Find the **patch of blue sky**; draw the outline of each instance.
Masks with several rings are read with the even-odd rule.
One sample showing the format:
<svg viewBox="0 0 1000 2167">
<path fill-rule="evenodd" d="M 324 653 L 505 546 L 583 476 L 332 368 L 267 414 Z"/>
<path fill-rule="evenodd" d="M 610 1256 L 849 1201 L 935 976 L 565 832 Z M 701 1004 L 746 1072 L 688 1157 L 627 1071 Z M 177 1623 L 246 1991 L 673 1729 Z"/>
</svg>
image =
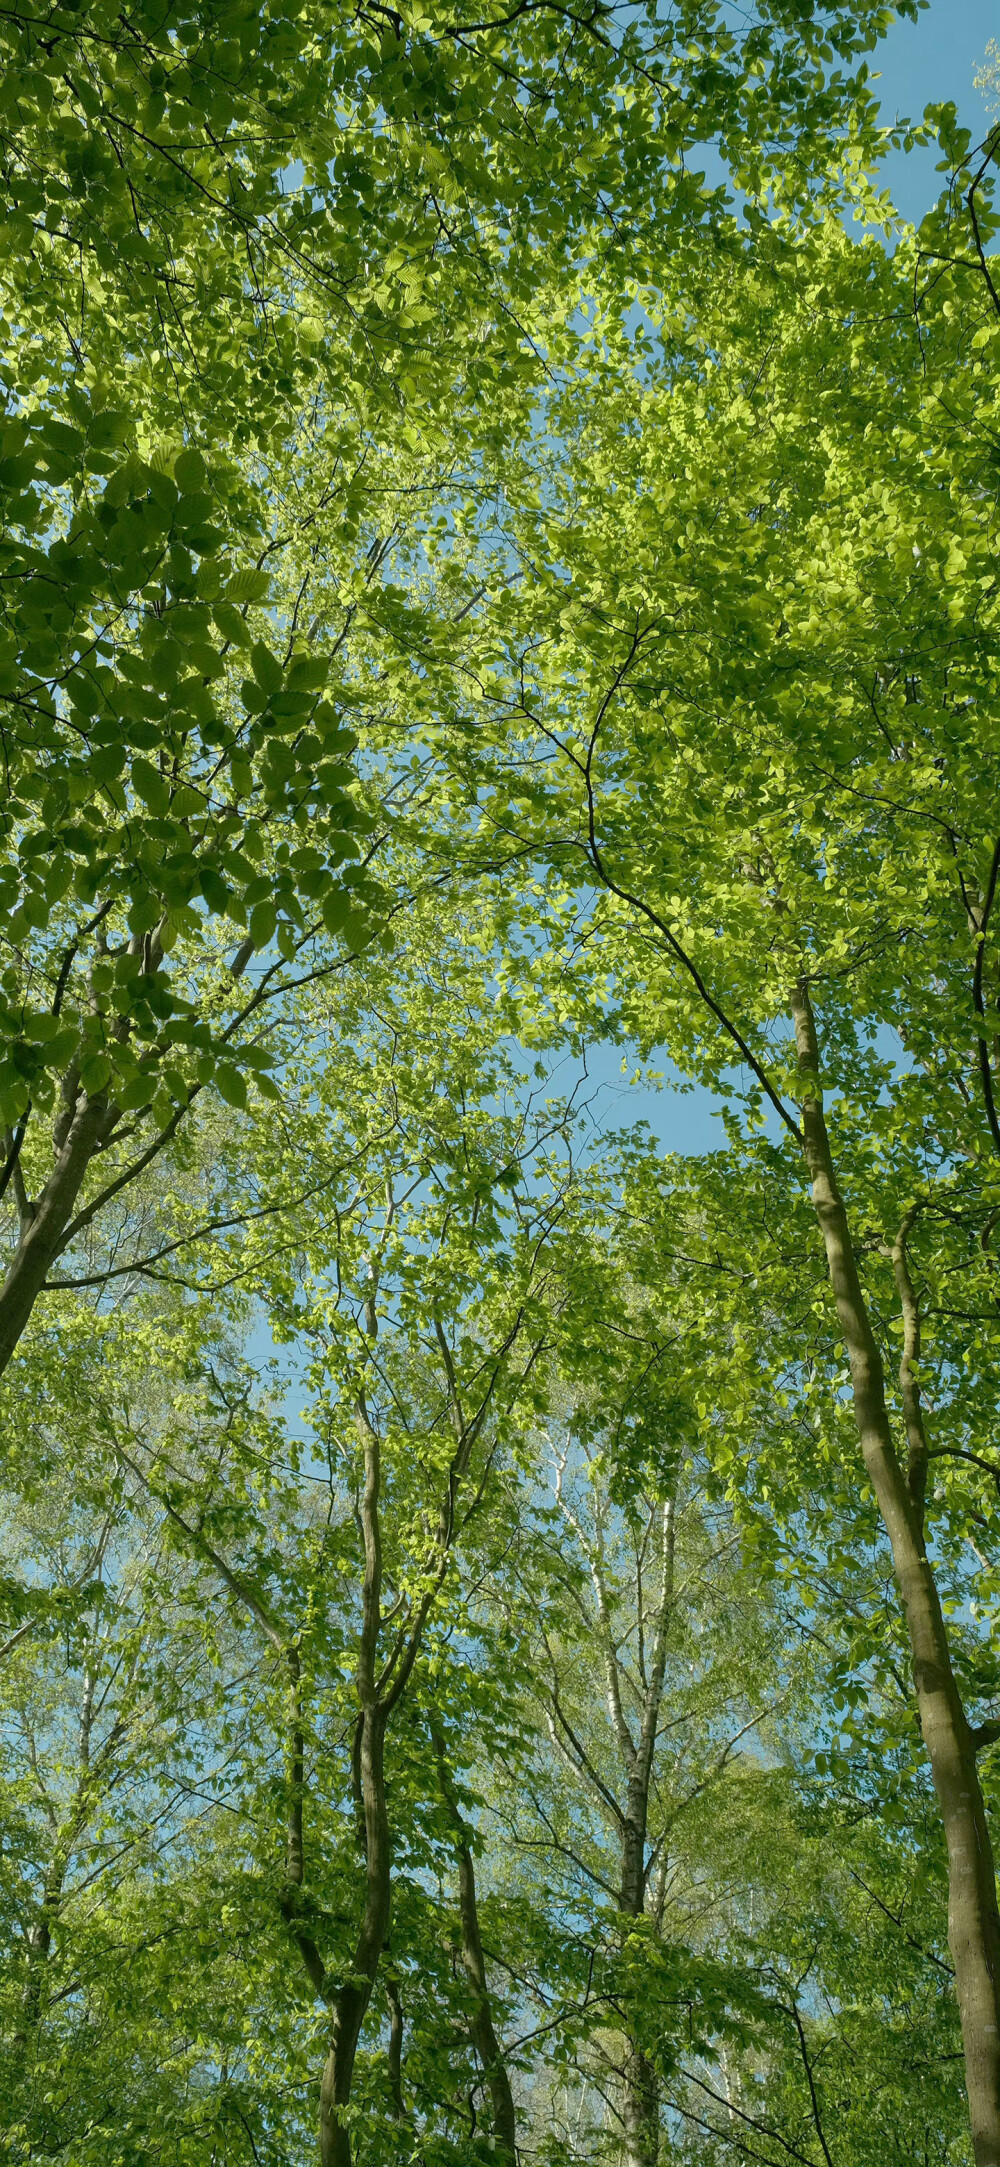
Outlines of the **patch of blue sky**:
<svg viewBox="0 0 1000 2167">
<path fill-rule="evenodd" d="M 995 0 L 931 0 L 916 20 L 897 19 L 867 59 L 871 83 L 886 124 L 921 121 L 928 105 L 954 102 L 962 124 L 970 129 L 974 143 L 982 139 L 993 117 L 991 101 L 975 83 L 991 41 L 1000 41 L 1000 7 Z M 922 147 L 889 149 L 882 167 L 883 181 L 901 217 L 915 225 L 933 205 L 947 178 L 937 170 L 941 155 L 934 144 Z M 687 157 L 689 166 L 703 168 L 707 182 L 713 186 L 726 182 L 726 172 L 716 146 L 709 142 Z M 742 17 L 742 10 L 731 10 L 734 26 Z"/>
<path fill-rule="evenodd" d="M 886 119 L 921 119 L 927 104 L 954 101 L 961 121 L 978 141 L 984 135 L 991 119 L 988 102 L 973 80 L 983 63 L 989 41 L 1000 38 L 1000 7 L 995 0 L 932 0 L 916 22 L 897 21 L 872 57 L 874 86 Z M 886 183 L 900 214 L 916 224 L 939 195 L 945 177 L 936 171 L 939 155 L 933 145 L 907 153 L 890 151 L 885 164 Z"/>
</svg>

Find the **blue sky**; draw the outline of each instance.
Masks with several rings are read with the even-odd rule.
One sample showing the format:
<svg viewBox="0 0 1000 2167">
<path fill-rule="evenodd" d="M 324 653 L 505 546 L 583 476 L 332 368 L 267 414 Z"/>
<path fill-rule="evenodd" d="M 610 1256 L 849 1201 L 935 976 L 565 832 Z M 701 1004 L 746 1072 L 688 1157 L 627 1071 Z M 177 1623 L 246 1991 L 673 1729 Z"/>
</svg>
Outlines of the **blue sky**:
<svg viewBox="0 0 1000 2167">
<path fill-rule="evenodd" d="M 933 0 L 916 23 L 897 22 L 871 61 L 872 72 L 881 76 L 876 90 L 884 109 L 901 117 L 920 118 L 927 103 L 954 100 L 963 123 L 977 136 L 986 129 L 987 115 L 982 95 L 974 88 L 973 80 L 991 38 L 1000 43 L 1000 0 Z M 918 219 L 937 195 L 940 184 L 932 152 L 894 157 L 889 162 L 890 185 L 899 209 L 910 219 Z"/>
</svg>

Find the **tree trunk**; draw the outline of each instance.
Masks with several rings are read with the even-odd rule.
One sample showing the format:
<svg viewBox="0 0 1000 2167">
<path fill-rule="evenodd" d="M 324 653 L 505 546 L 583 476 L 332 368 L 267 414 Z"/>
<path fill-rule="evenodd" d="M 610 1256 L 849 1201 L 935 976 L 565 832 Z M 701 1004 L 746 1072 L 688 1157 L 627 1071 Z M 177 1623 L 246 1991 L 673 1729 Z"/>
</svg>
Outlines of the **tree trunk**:
<svg viewBox="0 0 1000 2167">
<path fill-rule="evenodd" d="M 461 1958 L 473 1989 L 473 2005 L 470 2026 L 472 2037 L 483 2067 L 490 2095 L 498 2159 L 513 2164 L 516 2159 L 516 2118 L 510 2081 L 494 2026 L 479 1925 L 473 1859 L 468 1844 L 463 1837 L 458 1846 L 459 1886 L 463 1941 Z"/>
<path fill-rule="evenodd" d="M 390 2033 L 387 2058 L 390 2090 L 395 2120 L 404 2123 L 407 2119 L 402 2083 L 403 2037 L 404 2029 L 402 2005 L 397 1981 L 389 1973 L 385 1982 L 390 2012 Z"/>
<path fill-rule="evenodd" d="M 624 2073 L 623 2116 L 625 2135 L 624 2167 L 659 2167 L 659 2089 L 655 2068 L 631 2042 Z"/>
<path fill-rule="evenodd" d="M 391 1905 L 390 1837 L 384 1785 L 384 1743 L 386 1711 L 378 1706 L 365 1711 L 361 1729 L 360 1771 L 364 1814 L 367 1872 L 365 1909 L 351 1972 L 333 1996 L 330 2042 L 321 2085 L 320 2108 L 320 2167 L 352 2167 L 352 2150 L 349 2130 L 343 2111 L 349 2106 L 356 2053 L 389 1926 Z"/>
<path fill-rule="evenodd" d="M 365 1910 L 351 1972 L 330 1995 L 332 2018 L 329 2048 L 320 2091 L 320 2167 L 352 2167 L 348 2114 L 357 2048 L 389 1930 L 391 1913 L 391 1851 L 384 1778 L 384 1751 L 387 1723 L 409 1683 L 433 1600 L 442 1583 L 455 1531 L 455 1502 L 490 1401 L 488 1393 L 471 1422 L 465 1422 L 458 1399 L 452 1357 L 441 1326 L 435 1326 L 445 1366 L 449 1403 L 456 1439 L 443 1496 L 436 1557 L 423 1594 L 389 1665 L 380 1673 L 378 1660 L 381 1625 L 382 1552 L 380 1523 L 381 1449 L 378 1429 L 369 1414 L 363 1389 L 358 1392 L 354 1410 L 364 1453 L 364 1484 L 360 1513 L 365 1555 L 357 1683 L 361 1714 L 356 1742 L 355 1783 L 360 1794 L 367 1879 Z M 365 1330 L 370 1341 L 378 1336 L 377 1281 L 371 1273 L 365 1307 Z"/>
<path fill-rule="evenodd" d="M 642 2052 L 628 2024 L 626 2031 L 626 2056 L 623 2074 L 623 2120 L 625 2135 L 624 2167 L 657 2167 L 659 2156 L 659 2088 L 655 2069 Z M 642 1918 L 646 1910 L 646 1868 L 645 1859 L 649 1788 L 652 1754 L 647 1762 L 641 1755 L 628 1783 L 626 1815 L 622 1831 L 620 1910 L 629 1917 Z M 658 1715 L 661 1688 L 657 1685 L 654 1704 Z M 647 1693 L 647 1711 L 655 1696 Z"/>
<path fill-rule="evenodd" d="M 661 1586 L 656 1615 L 652 1668 L 644 1696 L 639 1742 L 629 1758 L 625 1814 L 621 1830 L 620 1909 L 629 1918 L 642 1918 L 646 1911 L 647 1880 L 646 1851 L 649 1799 L 665 1673 L 668 1632 L 673 1601 L 675 1521 L 674 1500 L 667 1500 L 662 1508 L 661 1559 Z M 626 2059 L 623 2074 L 623 2119 L 625 2134 L 624 2167 L 658 2167 L 660 2144 L 659 2085 L 655 2068 L 643 2053 L 629 2024 L 626 2031 Z M 641 1613 L 641 1596 L 637 1587 L 637 1602 Z"/>
<path fill-rule="evenodd" d="M 854 1409 L 862 1453 L 890 1542 L 909 1640 L 920 1722 L 945 1829 L 949 1885 L 949 1943 L 954 1964 L 976 2167 L 1000 2167 L 1000 1926 L 992 1845 L 976 1765 L 975 1745 L 956 1684 L 939 1596 L 926 1553 L 912 1475 L 909 1484 L 897 1459 L 885 1400 L 884 1373 L 857 1270 L 846 1211 L 837 1185 L 823 1109 L 816 1033 L 807 986 L 800 984 L 792 1001 L 800 1075 L 806 1087 L 802 1097 L 803 1146 L 841 1327 L 849 1359 Z"/>
<path fill-rule="evenodd" d="M 59 1917 L 69 1854 L 65 1829 L 58 1831 L 53 1857 L 46 1878 L 39 1915 L 30 1928 L 28 1936 L 28 1973 L 22 2000 L 19 2026 L 15 2034 L 15 2048 L 24 2050 L 40 2015 L 45 1971 L 51 1949 L 52 1931 Z"/>
<path fill-rule="evenodd" d="M 85 1175 L 105 1131 L 109 1110 L 106 1096 L 80 1099 L 57 1146 L 55 1164 L 43 1191 L 22 1227 L 18 1244 L 0 1292 L 0 1373 L 7 1368 L 50 1270 L 61 1249 Z"/>
<path fill-rule="evenodd" d="M 498 2160 L 506 2167 L 515 2167 L 517 2155 L 515 2107 L 508 2073 L 493 2023 L 490 1993 L 479 1925 L 474 1863 L 466 1829 L 460 1813 L 446 1761 L 443 1737 L 432 1721 L 431 1730 L 439 1768 L 442 1792 L 453 1824 L 458 1871 L 462 1936 L 461 1959 L 472 1989 L 472 2006 L 469 2029 L 484 2071 L 492 2105 L 493 2129 Z"/>
</svg>

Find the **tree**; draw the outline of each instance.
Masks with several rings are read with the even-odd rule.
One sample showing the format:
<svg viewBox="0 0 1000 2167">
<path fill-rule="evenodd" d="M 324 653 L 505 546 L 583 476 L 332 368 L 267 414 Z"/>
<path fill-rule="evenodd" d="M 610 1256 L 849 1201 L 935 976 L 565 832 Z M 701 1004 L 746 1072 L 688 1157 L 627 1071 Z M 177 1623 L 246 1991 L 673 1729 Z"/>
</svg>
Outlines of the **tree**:
<svg viewBox="0 0 1000 2167">
<path fill-rule="evenodd" d="M 0 25 L 7 230 L 0 471 L 5 802 L 0 1093 L 10 1263 L 0 1301 L 8 1519 L 0 1643 L 11 1766 L 5 2093 L 18 2146 L 78 2160 L 282 2161 L 313 2146 L 336 2167 L 431 2157 L 466 2167 L 536 2141 L 542 2157 L 830 2162 L 833 2124 L 848 2167 L 933 2151 L 963 2163 L 941 1926 L 944 1873 L 977 2167 L 1000 2162 L 1000 1929 L 988 1829 L 998 1722 L 994 1648 L 997 1175 L 994 767 L 994 136 L 975 152 L 947 110 L 936 119 L 955 185 L 919 235 L 851 244 L 838 221 L 846 190 L 874 217 L 879 124 L 859 59 L 885 25 L 885 9 L 766 5 L 737 37 L 706 0 L 624 19 L 530 6 L 480 21 L 224 9 L 158 19 L 60 8 Z M 553 1096 L 552 1055 L 615 1035 L 670 1054 L 727 1098 L 729 1152 L 683 1173 L 633 1137 L 594 1137 L 576 1091 Z M 742 226 L 692 166 L 708 140 L 748 196 Z M 845 1453 L 849 1389 L 864 1471 Z"/>
<path fill-rule="evenodd" d="M 339 2162 L 353 2157 L 353 2080 L 361 2035 L 392 1929 L 394 1850 L 414 1841 L 413 1818 L 449 1809 L 434 1842 L 455 1855 L 454 1797 L 431 1742 L 404 1830 L 392 1821 L 394 1740 L 440 1607 L 462 1616 L 460 1560 L 472 1571 L 479 1523 L 491 1514 L 496 1486 L 515 1485 L 560 1313 L 571 1299 L 573 1247 L 589 1248 L 588 1186 L 554 1151 L 569 1118 L 553 1105 L 533 1113 L 517 1092 L 505 1111 L 494 1094 L 514 1073 L 492 1002 L 453 1006 L 448 1033 L 420 1034 L 420 1006 L 432 1004 L 443 972 L 461 970 L 428 920 L 388 971 L 409 1029 L 375 1006 L 335 1060 L 314 1051 L 287 1073 L 281 1136 L 243 1134 L 260 1173 L 276 1151 L 296 1157 L 298 1258 L 290 1272 L 286 1249 L 258 1259 L 251 1279 L 277 1327 L 310 1366 L 312 1444 L 307 1454 L 284 1439 L 245 1366 L 218 1339 L 226 1302 L 211 1281 L 212 1266 L 226 1268 L 226 1241 L 203 1244 L 209 1280 L 194 1302 L 162 1294 L 95 1316 L 83 1293 L 60 1298 L 76 1352 L 73 1383 L 106 1457 L 105 1484 L 136 1488 L 243 1645 L 249 1641 L 251 1676 L 263 1669 L 261 1710 L 252 1705 L 251 1739 L 268 1738 L 263 1798 L 245 1761 L 240 1781 L 272 1824 L 270 1947 L 280 1921 L 300 1979 L 316 2007 L 325 2065 L 320 2094 L 321 2157 Z M 459 1837 L 465 1939 L 475 1953 L 475 1895 L 468 1842 Z M 481 2048 L 487 2009 L 483 1977 L 473 1991 L 471 2035 Z M 53 1361 L 53 1341 L 39 1333 L 27 1342 L 23 1363 Z M 318 1466 L 327 1509 L 320 1521 L 310 1500 L 309 1470 Z M 140 1383 L 153 1346 L 163 1404 Z M 343 1074 L 363 1072 L 367 1090 L 341 1094 Z M 309 997 L 332 1020 L 328 986 Z M 358 996 L 348 989 L 340 1010 L 344 1025 Z M 336 1198 L 344 1171 L 352 1189 Z"/>
<path fill-rule="evenodd" d="M 534 575 L 530 604 L 506 609 L 518 676 L 508 675 L 503 744 L 530 746 L 536 774 L 519 806 L 502 787 L 486 815 L 493 835 L 552 855 L 572 895 L 593 881 L 609 900 L 596 919 L 619 966 L 623 1014 L 642 1037 L 725 1091 L 739 1063 L 751 1126 L 767 1111 L 783 1141 L 766 1147 L 783 1192 L 807 1175 L 827 1260 L 865 1469 L 889 1535 L 911 1649 L 914 1688 L 950 1853 L 951 1933 L 977 2162 L 1000 2157 L 1000 1943 L 991 1844 L 975 1757 L 993 1729 L 977 1730 L 964 1709 L 924 1529 L 927 1453 L 936 1449 L 921 1391 L 921 1304 L 908 1263 L 915 1228 L 957 1208 L 988 1249 L 993 1197 L 988 937 L 993 891 L 991 747 L 981 733 L 993 699 L 991 497 L 985 449 L 994 402 L 992 296 L 974 251 L 949 272 L 936 220 L 889 259 L 874 241 L 851 244 L 833 223 L 809 239 L 763 225 L 710 291 L 647 298 L 662 340 L 663 367 L 643 336 L 651 377 L 599 399 L 623 345 L 614 312 L 546 424 L 572 451 L 552 480 L 554 502 L 511 519 Z M 872 1213 L 904 1336 L 899 1415 L 908 1467 L 896 1449 L 880 1344 L 882 1309 L 863 1249 Z M 866 1040 L 895 1028 L 907 1056 L 901 1074 L 874 1060 Z M 791 1015 L 796 1037 L 791 1055 L 779 1032 Z M 829 1127 L 823 1089 L 839 1094 Z M 861 1136 L 861 1160 L 840 1146 Z"/>
<path fill-rule="evenodd" d="M 591 1954 L 585 2006 L 594 1991 L 590 2019 L 578 2017 L 578 2060 L 610 2107 L 625 2167 L 657 2167 L 661 2149 L 661 2100 L 685 2025 L 707 2041 L 733 2025 L 726 1990 L 739 2011 L 746 1986 L 713 1966 L 696 1925 L 697 1954 L 687 1939 L 703 1908 L 687 1824 L 738 1772 L 742 1741 L 772 1735 L 780 1659 L 754 1606 L 727 1509 L 708 1502 L 696 1450 L 697 1420 L 690 1396 L 697 1362 L 665 1292 L 637 1263 L 629 1206 L 661 1169 L 639 1155 L 629 1165 L 613 1249 L 591 1260 L 594 1324 L 564 1350 L 565 1373 L 574 1379 L 572 1399 L 559 1427 L 549 1426 L 551 1498 L 540 1577 L 550 1582 L 533 1668 L 528 1780 L 510 1784 L 510 1843 L 542 1853 L 549 1881 L 548 1902 L 573 1916 Z M 527 1575 L 540 1572 L 529 1552 Z"/>
<path fill-rule="evenodd" d="M 7 1381 L 8 1558 L 17 1603 L 42 1524 L 53 1550 L 4 1674 L 10 1770 L 7 1813 L 24 1867 L 8 1890 L 25 1925 L 6 2023 L 5 2083 L 24 2088 L 24 1974 L 37 1980 L 24 2140 L 102 2157 L 282 2158 L 313 2145 L 321 2067 L 365 1997 L 334 2138 L 362 2166 L 408 2156 L 417 2140 L 463 2167 L 480 2166 L 509 2115 L 543 2157 L 615 2158 L 618 2136 L 592 2126 L 596 2087 L 650 2107 L 695 2160 L 774 2130 L 812 2162 L 807 2067 L 817 2072 L 820 2118 L 844 2114 L 837 2085 L 870 2101 L 856 2167 L 890 2143 L 870 2103 L 877 2083 L 902 2162 L 924 2130 L 954 2138 L 947 2010 L 925 1984 L 941 1977 L 942 1917 L 934 1873 L 910 1889 L 921 1797 L 894 1840 L 891 1796 L 838 1753 L 838 1799 L 826 1799 L 795 1583 L 779 1576 L 766 1496 L 789 1453 L 766 1364 L 724 1397 L 738 1303 L 714 1304 L 706 1203 L 635 1141 L 568 1179 L 550 1105 L 536 1134 L 494 1010 L 458 1001 L 460 951 L 434 954 L 431 922 L 385 969 L 400 1006 L 359 1029 L 356 984 L 344 985 L 335 1057 L 286 1074 L 282 1139 L 305 1198 L 294 1257 L 267 1222 L 199 1244 L 203 1283 L 154 1280 L 113 1311 L 81 1289 L 24 1339 Z M 656 1747 L 644 1791 L 623 1763 L 606 1698 L 610 1666 L 625 1722 L 657 1683 L 637 1619 L 654 1628 L 665 1592 L 642 1543 L 657 1487 L 681 1501 Z M 311 1401 L 304 1428 L 246 1334 L 239 1257 L 296 1356 L 295 1384 Z M 80 1826 L 75 1713 L 97 1671 L 108 1698 Z M 59 1887 L 37 1794 L 38 1774 L 55 1802 L 69 1867 Z M 569 1406 L 575 1440 L 560 1485 L 572 1523 L 540 1485 L 549 1444 L 565 1458 Z M 752 1433 L 760 1493 L 717 1494 Z M 320 1151 L 351 1179 L 335 1206 L 315 1179 Z M 372 1695 L 373 1545 L 381 1544 L 382 1587 Z M 492 1380 L 492 1396 L 463 1474 L 468 1418 Z M 744 1725 L 757 1715 L 780 1759 L 769 1768 Z M 871 1766 L 900 1751 L 893 1705 Z M 781 1677 L 778 1720 L 761 1715 L 769 1666 Z M 905 2091 L 909 2067 L 924 2068 L 922 2123 Z M 870 1631 L 876 1682 L 888 1676 L 876 1613 Z M 278 1145 L 265 1118 L 255 1140 L 262 1165 Z M 129 1725 L 100 1758 L 123 1698 Z M 49 1923 L 43 1969 L 29 1935 Z M 343 1091 L 352 1059 L 368 1088 Z"/>
<path fill-rule="evenodd" d="M 296 536 L 336 504 L 349 584 L 383 559 L 396 533 L 385 513 L 385 458 L 403 445 L 491 450 L 540 379 L 536 333 L 552 313 L 538 283 L 569 292 L 600 231 L 667 222 L 679 245 L 700 229 L 708 199 L 684 169 L 685 146 L 719 133 L 735 172 L 782 173 L 801 191 L 812 150 L 822 168 L 846 113 L 867 145 L 878 135 L 864 77 L 826 80 L 827 61 L 867 51 L 887 20 L 884 8 L 765 9 L 741 46 L 718 29 L 713 5 L 693 1 L 661 23 L 654 12 L 612 34 L 603 20 L 531 8 L 482 22 L 316 17 L 199 5 L 181 17 L 62 9 L 7 19 L 3 147 L 8 183 L 6 415 L 0 447 L 5 612 L 0 642 L 0 692 L 6 709 L 3 901 L 10 941 L 0 992 L 0 1116 L 8 1131 L 0 1183 L 15 1190 L 20 1223 L 0 1304 L 0 1362 L 7 1362 L 54 1261 L 79 1230 L 81 1189 L 102 1155 L 139 1138 L 114 1175 L 115 1192 L 144 1168 L 211 1078 L 239 1095 L 246 1015 L 214 953 L 213 923 L 237 979 L 283 923 L 293 944 L 306 919 L 339 929 L 353 898 L 342 874 L 361 825 L 344 704 L 322 694 L 357 603 L 336 635 L 307 603 L 308 578 L 271 581 L 288 541 L 278 506 L 293 496 Z M 286 457 L 308 401 L 327 457 L 317 497 L 296 503 Z M 187 984 L 166 964 L 180 937 L 189 942 Z"/>
<path fill-rule="evenodd" d="M 588 1388 L 548 1428 L 556 1502 L 548 1514 L 531 1505 L 517 1559 L 524 1623 L 534 1654 L 498 1772 L 483 1758 L 473 1783 L 486 1800 L 487 1861 L 513 1909 L 531 1891 L 533 1928 L 523 1921 L 511 1961 L 528 1998 L 520 2036 L 547 2035 L 556 2055 L 524 2098 L 525 2133 L 544 2158 L 594 2160 L 746 2157 L 820 2159 L 827 2138 L 852 2162 L 965 2154 L 954 2015 L 941 1995 L 945 1941 L 944 1873 L 909 1707 L 902 1645 L 886 1652 L 885 1557 L 863 1572 L 853 1530 L 839 1528 L 841 1607 L 824 1579 L 831 1551 L 830 1478 L 807 1528 L 787 1470 L 800 1441 L 798 1417 L 774 1398 L 775 1361 L 759 1363 L 759 1405 L 732 1400 L 733 1318 L 759 1325 L 748 1295 L 712 1296 L 719 1264 L 700 1189 L 697 1167 L 669 1188 L 666 1168 L 637 1161 L 618 1224 L 621 1249 L 592 1310 Z M 651 1534 L 664 1523 L 656 1482 L 672 1491 L 669 1625 L 662 1677 L 656 1663 L 665 1592 Z M 660 1707 L 649 1770 L 634 1753 L 638 1721 Z M 829 1709 L 849 1695 L 849 1744 Z M 737 1173 L 724 1163 L 704 1170 L 719 1185 Z M 520 1614 L 508 1577 L 502 1614 Z M 664 1205 L 649 1204 L 656 1172 L 664 1184 Z"/>
</svg>

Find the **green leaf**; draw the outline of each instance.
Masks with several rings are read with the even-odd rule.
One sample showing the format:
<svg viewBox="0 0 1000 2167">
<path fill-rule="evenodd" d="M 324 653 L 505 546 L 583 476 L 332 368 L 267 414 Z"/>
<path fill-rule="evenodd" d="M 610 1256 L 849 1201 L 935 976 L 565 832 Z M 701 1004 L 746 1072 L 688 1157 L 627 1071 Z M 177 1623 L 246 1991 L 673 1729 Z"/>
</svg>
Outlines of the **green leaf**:
<svg viewBox="0 0 1000 2167">
<path fill-rule="evenodd" d="M 349 897 L 343 889 L 337 888 L 325 894 L 321 904 L 322 917 L 327 930 L 333 934 L 341 931 L 347 920 L 349 908 Z"/>
<path fill-rule="evenodd" d="M 263 901 L 254 906 L 250 913 L 249 924 L 249 931 L 258 952 L 266 949 L 274 934 L 277 923 L 277 911 L 272 901 Z"/>
<path fill-rule="evenodd" d="M 256 642 L 251 649 L 251 661 L 255 679 L 265 696 L 269 697 L 280 691 L 283 680 L 281 665 L 263 642 Z"/>
<path fill-rule="evenodd" d="M 88 424 L 87 433 L 89 444 L 96 449 L 103 450 L 119 447 L 127 443 L 134 434 L 135 416 L 125 410 L 114 410 L 106 408 L 92 416 Z"/>
<path fill-rule="evenodd" d="M 230 1064 L 220 1063 L 216 1067 L 213 1080 L 216 1088 L 223 1099 L 234 1108 L 245 1110 L 248 1104 L 248 1094 L 246 1081 L 242 1073 Z"/>
<path fill-rule="evenodd" d="M 231 604 L 262 601 L 269 593 L 270 581 L 268 575 L 262 570 L 247 568 L 234 575 L 226 584 L 223 600 Z"/>
<path fill-rule="evenodd" d="M 225 640 L 241 648 L 250 648 L 252 637 L 245 620 L 237 609 L 230 603 L 220 600 L 213 600 L 212 613 L 219 630 Z"/>
<path fill-rule="evenodd" d="M 130 779 L 133 787 L 145 804 L 156 814 L 165 811 L 169 803 L 169 784 L 165 777 L 142 756 L 138 756 L 132 760 Z"/>
<path fill-rule="evenodd" d="M 135 1111 L 147 1106 L 153 1099 L 157 1085 L 155 1076 L 140 1072 L 117 1089 L 116 1096 L 119 1104 L 124 1111 Z"/>
<path fill-rule="evenodd" d="M 287 686 L 290 691 L 304 690 L 315 693 L 325 683 L 329 672 L 329 664 L 323 657 L 293 656 L 287 674 Z"/>
<path fill-rule="evenodd" d="M 204 490 L 207 474 L 204 458 L 198 450 L 192 447 L 186 447 L 178 456 L 174 463 L 174 478 L 179 488 L 186 494 L 194 494 Z"/>
<path fill-rule="evenodd" d="M 198 872 L 198 885 L 210 911 L 223 916 L 227 913 L 232 897 L 231 891 L 218 872 L 212 866 L 200 866 Z"/>
<path fill-rule="evenodd" d="M 81 1063 L 80 1076 L 84 1088 L 91 1097 L 103 1091 L 113 1075 L 113 1062 L 108 1054 L 101 1052 L 89 1056 Z"/>
</svg>

